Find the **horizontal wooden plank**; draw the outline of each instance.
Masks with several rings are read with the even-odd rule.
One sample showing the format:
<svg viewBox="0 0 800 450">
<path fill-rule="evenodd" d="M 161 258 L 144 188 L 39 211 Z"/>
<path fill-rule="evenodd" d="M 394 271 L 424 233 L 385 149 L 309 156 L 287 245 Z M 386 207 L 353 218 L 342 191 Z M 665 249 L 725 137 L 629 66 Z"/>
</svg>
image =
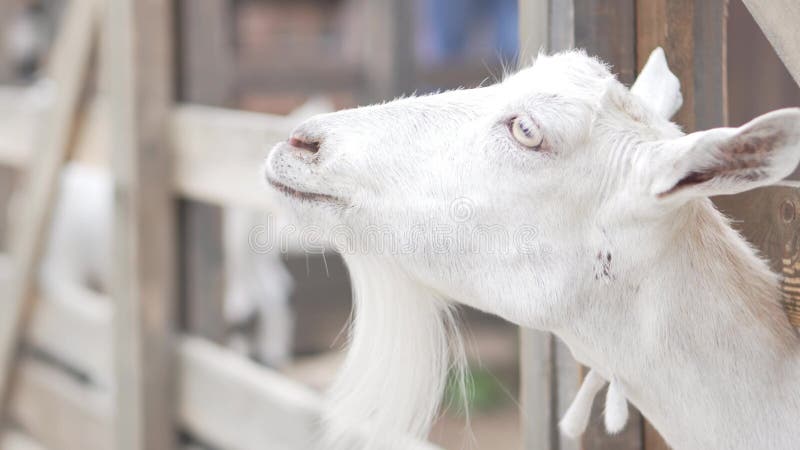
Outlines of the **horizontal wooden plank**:
<svg viewBox="0 0 800 450">
<path fill-rule="evenodd" d="M 226 205 L 262 207 L 272 210 L 278 209 L 273 193 L 265 188 L 261 171 L 268 150 L 276 143 L 286 139 L 297 120 L 286 117 L 199 106 L 178 106 L 173 116 L 173 144 L 176 150 L 175 173 L 175 188 L 180 195 L 191 199 Z"/>
<path fill-rule="evenodd" d="M 107 388 L 113 385 L 112 372 L 112 339 L 109 326 L 112 314 L 111 306 L 107 298 L 94 293 L 88 290 L 75 288 L 61 294 L 59 298 L 41 298 L 34 312 L 30 326 L 26 333 L 27 342 L 57 360 L 64 363 L 83 375 L 100 387 Z"/>
<path fill-rule="evenodd" d="M 185 338 L 180 345 L 180 360 L 179 413 L 183 424 L 191 434 L 216 447 L 249 450 L 263 449 L 267 441 L 272 449 L 311 449 L 315 438 L 319 436 L 319 415 L 320 399 L 310 389 L 240 357 L 210 342 L 197 338 Z"/>
<path fill-rule="evenodd" d="M 275 143 L 285 139 L 300 119 L 296 116 L 280 116 L 193 105 L 180 105 L 172 113 L 172 143 L 175 149 L 174 174 L 174 187 L 178 195 L 189 199 L 223 205 L 257 207 L 273 210 L 279 208 L 274 195 L 262 182 L 261 169 L 268 151 Z M 30 90 L 18 88 L 2 88 L 0 92 L 0 164 L 18 168 L 24 167 L 29 159 L 38 123 L 51 95 L 46 87 Z M 75 153 L 80 161 L 103 165 L 107 164 L 106 149 L 112 146 L 106 110 L 103 101 L 95 101 L 82 118 L 83 126 L 77 138 Z"/>
<path fill-rule="evenodd" d="M 26 343 L 79 373 L 101 387 L 111 386 L 112 356 L 110 327 L 112 310 L 110 302 L 108 298 L 76 286 L 70 289 L 62 289 L 58 299 L 43 297 L 38 300 L 29 328 L 25 332 Z M 5 289 L 9 280 L 10 262 L 6 254 L 0 252 L 0 293 Z"/>
<path fill-rule="evenodd" d="M 12 394 L 10 409 L 11 418 L 31 436 L 50 450 L 108 450 L 112 449 L 111 432 L 111 398 L 109 394 L 104 394 L 88 385 L 77 381 L 56 368 L 26 356 L 20 360 L 17 368 L 15 388 Z"/>
</svg>

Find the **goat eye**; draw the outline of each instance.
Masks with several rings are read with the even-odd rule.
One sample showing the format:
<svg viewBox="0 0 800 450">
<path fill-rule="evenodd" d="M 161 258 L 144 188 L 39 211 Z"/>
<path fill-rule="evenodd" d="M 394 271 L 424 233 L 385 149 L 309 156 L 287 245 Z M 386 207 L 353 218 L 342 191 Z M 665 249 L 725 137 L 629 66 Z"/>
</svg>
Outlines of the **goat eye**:
<svg viewBox="0 0 800 450">
<path fill-rule="evenodd" d="M 543 140 L 543 134 L 535 122 L 529 118 L 518 116 L 512 119 L 509 125 L 511 133 L 515 140 L 524 146 L 533 149 L 535 149 L 541 145 Z"/>
</svg>

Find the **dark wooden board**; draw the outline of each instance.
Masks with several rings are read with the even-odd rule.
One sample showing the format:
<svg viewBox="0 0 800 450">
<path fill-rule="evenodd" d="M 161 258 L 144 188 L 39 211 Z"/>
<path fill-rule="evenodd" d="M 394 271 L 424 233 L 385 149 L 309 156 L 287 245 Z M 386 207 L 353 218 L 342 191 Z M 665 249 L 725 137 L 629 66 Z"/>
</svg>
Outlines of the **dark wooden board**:
<svg viewBox="0 0 800 450">
<path fill-rule="evenodd" d="M 219 343 L 224 342 L 226 327 L 223 311 L 225 275 L 223 236 L 223 209 L 217 206 L 181 199 L 178 203 L 178 226 L 181 231 L 179 250 L 181 320 L 186 331 Z M 178 4 L 177 87 L 177 96 L 180 101 L 223 107 L 230 106 L 233 100 L 234 63 L 232 3 L 226 1 L 212 0 L 179 0 Z"/>
</svg>

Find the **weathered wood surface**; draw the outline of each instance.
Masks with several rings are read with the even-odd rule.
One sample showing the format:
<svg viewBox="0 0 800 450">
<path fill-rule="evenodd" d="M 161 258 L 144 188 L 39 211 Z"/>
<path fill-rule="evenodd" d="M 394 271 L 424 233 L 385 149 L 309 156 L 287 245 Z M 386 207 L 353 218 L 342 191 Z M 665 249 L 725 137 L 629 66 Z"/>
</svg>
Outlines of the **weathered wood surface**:
<svg viewBox="0 0 800 450">
<path fill-rule="evenodd" d="M 800 27 L 796 24 L 800 23 L 800 3 L 794 0 L 742 0 L 758 24 L 795 80 L 800 85 Z"/>
<path fill-rule="evenodd" d="M 315 441 L 320 435 L 320 404 L 318 396 L 309 389 L 208 342 L 195 338 L 184 338 L 180 353 L 180 415 L 183 425 L 195 436 L 217 448 L 235 448 L 245 450 L 260 450 L 269 442 L 269 448 L 291 450 L 313 448 Z"/>
<path fill-rule="evenodd" d="M 555 352 L 555 337 L 551 334 L 534 330 L 520 329 L 520 394 L 523 448 L 527 450 L 549 450 L 558 446 L 559 436 L 557 429 L 557 412 Z M 549 0 L 520 0 L 519 7 L 520 59 L 523 66 L 529 64 L 540 50 L 546 50 L 551 47 L 550 6 Z"/>
<path fill-rule="evenodd" d="M 119 0 L 107 3 L 104 34 L 105 44 L 102 62 L 105 66 L 109 97 L 109 113 L 114 141 L 112 157 L 115 202 L 114 215 L 115 254 L 112 290 L 114 305 L 114 354 L 116 397 L 114 423 L 114 447 L 119 450 L 156 450 L 173 448 L 176 444 L 177 431 L 175 421 L 176 388 L 174 355 L 176 319 L 174 206 L 172 200 L 172 158 L 169 140 L 169 119 L 173 101 L 172 2 L 168 0 Z"/>
<path fill-rule="evenodd" d="M 12 65 L 9 56 L 9 52 L 5 50 L 8 48 L 7 36 L 5 32 L 8 28 L 13 17 L 19 6 L 10 1 L 4 0 L 6 1 L 0 1 L 0 30 L 4 30 L 0 35 L 0 83 L 8 83 L 13 77 Z"/>
<path fill-rule="evenodd" d="M 370 38 L 363 41 L 364 78 L 366 83 L 363 102 L 374 102 L 392 99 L 402 94 L 410 94 L 414 86 L 415 63 L 414 58 L 414 25 L 413 2 L 402 0 L 361 0 L 359 6 L 365 28 L 364 35 Z"/>
<path fill-rule="evenodd" d="M 177 70 L 178 86 L 177 96 L 180 100 L 215 106 L 230 106 L 234 99 L 235 61 L 235 49 L 233 45 L 234 34 L 232 29 L 234 22 L 232 2 L 220 0 L 177 0 L 178 26 L 178 66 Z"/>
<path fill-rule="evenodd" d="M 8 245 L 8 211 L 12 198 L 17 174 L 11 169 L 7 167 L 0 167 L 0 250 L 7 251 Z"/>
<path fill-rule="evenodd" d="M 2 212 L 7 211 L 8 203 L 13 187 L 14 176 L 8 169 L 2 168 L 0 171 L 0 249 L 6 249 L 7 232 L 5 216 Z M 0 31 L 0 83 L 7 83 L 13 80 L 12 62 L 10 60 L 10 55 L 8 51 L 7 33 Z M 7 30 L 16 11 L 19 6 L 9 1 L 0 1 L 0 30 L 4 31 Z"/>
<path fill-rule="evenodd" d="M 297 120 L 290 117 L 185 104 L 172 109 L 169 120 L 171 142 L 174 154 L 173 190 L 176 195 L 194 200 L 222 205 L 242 206 L 274 210 L 279 207 L 275 197 L 260 180 L 259 172 L 268 151 L 272 145 L 286 139 Z M 33 102 L 24 100 L 31 93 L 20 89 L 0 88 L 0 164 L 20 169 L 25 168 L 33 152 L 33 136 L 43 113 Z M 78 134 L 76 153 L 94 155 L 103 153 L 109 138 L 109 111 L 103 102 L 94 102 L 83 120 L 84 128 Z M 103 164 L 105 160 L 90 157 L 88 163 Z"/>
<path fill-rule="evenodd" d="M 565 343 L 555 338 L 555 373 L 558 376 L 556 388 L 556 413 L 558 421 L 564 415 L 577 394 L 583 376 L 581 366 L 577 364 Z M 593 439 L 586 439 L 586 435 L 581 439 L 573 439 L 563 435 L 559 430 L 558 435 L 559 440 L 558 445 L 558 450 L 580 450 L 584 447 L 583 441 L 592 443 Z M 599 437 L 602 441 L 605 437 L 605 434 Z"/>
<path fill-rule="evenodd" d="M 533 330 L 521 329 L 520 362 L 521 402 L 522 408 L 521 415 L 523 435 L 523 448 L 527 450 L 548 450 L 557 448 L 559 437 L 557 426 L 558 417 L 556 373 L 555 362 L 555 338 L 552 334 Z"/>
<path fill-rule="evenodd" d="M 181 106 L 175 110 L 172 119 L 172 142 L 175 149 L 174 187 L 184 197 L 217 204 L 253 207 L 276 211 L 280 208 L 277 198 L 261 180 L 260 172 L 269 148 L 276 143 L 286 139 L 294 122 L 286 117 L 197 106 Z"/>
<path fill-rule="evenodd" d="M 694 38 L 694 103 L 695 125 L 697 129 L 728 126 L 727 44 L 727 30 L 728 0 L 708 0 L 694 3 L 694 26 L 693 30 Z"/>
<path fill-rule="evenodd" d="M 540 50 L 545 50 L 550 47 L 550 26 L 549 28 L 550 5 L 550 1 L 534 0 L 519 0 L 519 37 L 520 65 L 523 66 L 529 65 L 533 57 L 535 57 Z"/>
<path fill-rule="evenodd" d="M 289 117 L 232 110 L 197 105 L 185 104 L 172 109 L 169 121 L 171 140 L 174 150 L 174 188 L 180 196 L 206 202 L 265 208 L 275 207 L 275 203 L 267 189 L 259 182 L 258 173 L 269 148 L 276 143 L 285 139 L 296 121 Z M 21 169 L 26 166 L 33 152 L 33 141 L 37 128 L 46 110 L 35 101 L 37 93 L 19 88 L 0 88 L 0 164 Z M 105 102 L 93 102 L 81 123 L 85 124 L 78 134 L 76 154 L 101 154 L 109 139 L 109 111 Z M 104 159 L 91 157 L 89 163 L 104 164 Z"/>
<path fill-rule="evenodd" d="M 0 306 L 0 408 L 4 407 L 7 399 L 11 372 L 19 339 L 33 305 L 33 295 L 38 263 L 42 252 L 57 187 L 59 170 L 67 157 L 82 92 L 86 79 L 94 35 L 97 11 L 95 0 L 73 0 L 70 4 L 61 34 L 53 51 L 48 73 L 54 82 L 57 95 L 52 108 L 44 118 L 43 126 L 34 137 L 33 148 L 37 149 L 36 157 L 32 159 L 20 194 L 25 206 L 18 212 L 12 232 L 10 252 L 13 269 L 10 285 Z"/>
<path fill-rule="evenodd" d="M 612 65 L 612 69 L 623 83 L 632 84 L 635 78 L 636 68 L 636 23 L 635 0 L 574 0 L 575 9 L 574 14 L 574 41 L 576 47 L 585 48 L 590 54 L 595 55 Z"/>
<path fill-rule="evenodd" d="M 77 287 L 59 294 L 59 298 L 40 298 L 37 307 L 25 336 L 28 344 L 72 368 L 72 370 L 83 375 L 95 385 L 105 388 L 113 387 L 113 366 L 112 337 L 110 327 L 112 318 L 111 299 L 94 293 L 88 290 Z"/>
<path fill-rule="evenodd" d="M 178 200 L 179 241 L 180 320 L 185 331 L 211 340 L 217 343 L 223 343 L 226 335 L 226 321 L 224 315 L 225 265 L 222 237 L 223 229 L 222 210 L 220 206 L 194 202 L 187 200 Z"/>
<path fill-rule="evenodd" d="M 224 282 L 223 216 L 222 207 L 180 198 L 178 202 L 179 253 L 181 321 L 187 332 L 221 343 L 225 340 L 226 326 L 223 313 Z M 178 100 L 214 106 L 227 106 L 232 101 L 234 72 L 233 23 L 233 4 L 227 1 L 213 0 L 182 0 L 178 2 L 179 33 L 177 77 L 178 81 Z"/>
<path fill-rule="evenodd" d="M 55 367 L 25 356 L 19 363 L 19 380 L 13 394 L 10 407 L 11 418 L 40 444 L 51 450 L 110 450 L 115 447 L 112 444 L 112 413 L 110 393 L 98 391 L 64 373 Z"/>
<path fill-rule="evenodd" d="M 548 10 L 548 18 L 549 22 L 548 29 L 548 45 L 545 49 L 549 52 L 561 51 L 575 47 L 576 27 L 575 11 L 576 9 L 575 0 L 556 1 L 550 0 Z"/>
</svg>

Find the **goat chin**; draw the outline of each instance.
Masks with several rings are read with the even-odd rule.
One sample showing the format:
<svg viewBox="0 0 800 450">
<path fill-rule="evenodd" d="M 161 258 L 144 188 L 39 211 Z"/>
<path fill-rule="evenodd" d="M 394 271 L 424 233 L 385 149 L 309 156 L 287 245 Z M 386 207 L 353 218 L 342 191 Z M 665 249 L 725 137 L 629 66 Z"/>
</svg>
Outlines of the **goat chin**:
<svg viewBox="0 0 800 450">
<path fill-rule="evenodd" d="M 326 411 L 325 448 L 354 448 L 353 437 L 360 435 L 358 441 L 370 448 L 402 448 L 404 439 L 425 437 L 437 415 L 450 371 L 455 372 L 459 387 L 465 392 L 466 359 L 454 312 L 450 304 L 411 278 L 391 262 L 381 258 L 363 255 L 350 255 L 345 257 L 351 277 L 354 294 L 354 311 L 349 332 L 349 349 L 347 357 L 328 395 Z"/>
</svg>

